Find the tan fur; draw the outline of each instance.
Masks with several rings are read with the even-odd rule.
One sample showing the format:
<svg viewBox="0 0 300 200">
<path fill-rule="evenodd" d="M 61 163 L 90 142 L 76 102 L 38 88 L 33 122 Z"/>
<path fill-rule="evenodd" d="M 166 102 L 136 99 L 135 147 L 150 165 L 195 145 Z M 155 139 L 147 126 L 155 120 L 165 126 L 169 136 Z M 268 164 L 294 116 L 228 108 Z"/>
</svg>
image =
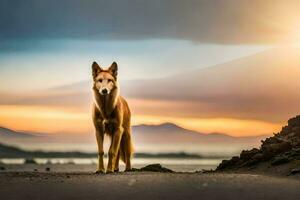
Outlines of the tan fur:
<svg viewBox="0 0 300 200">
<path fill-rule="evenodd" d="M 111 143 L 108 154 L 108 162 L 106 172 L 111 173 L 119 170 L 119 159 L 123 160 L 126 166 L 126 170 L 131 170 L 131 157 L 133 152 L 132 149 L 131 132 L 130 119 L 131 115 L 129 107 L 125 99 L 119 95 L 120 90 L 117 78 L 118 68 L 117 64 L 114 62 L 107 70 L 103 70 L 95 61 L 92 66 L 93 72 L 93 91 L 94 95 L 93 114 L 93 120 L 95 128 L 98 147 L 98 166 L 97 173 L 105 173 L 103 158 L 104 153 L 103 146 L 104 134 L 108 134 L 111 139 Z M 108 91 L 106 95 L 102 94 L 103 88 Z"/>
<path fill-rule="evenodd" d="M 131 115 L 129 107 L 125 99 L 119 95 L 119 86 L 117 78 L 117 64 L 114 62 L 107 70 L 103 70 L 95 61 L 92 66 L 93 72 L 93 92 L 94 96 L 93 113 L 93 120 L 95 128 L 98 147 L 98 166 L 97 173 L 105 173 L 103 158 L 104 153 L 103 146 L 104 134 L 108 134 L 111 139 L 111 143 L 108 154 L 108 162 L 106 172 L 111 173 L 119 170 L 119 159 L 123 160 L 126 166 L 126 170 L 131 170 L 131 157 L 133 152 L 132 148 L 130 119 Z M 109 90 L 106 95 L 101 94 L 103 89 Z"/>
</svg>

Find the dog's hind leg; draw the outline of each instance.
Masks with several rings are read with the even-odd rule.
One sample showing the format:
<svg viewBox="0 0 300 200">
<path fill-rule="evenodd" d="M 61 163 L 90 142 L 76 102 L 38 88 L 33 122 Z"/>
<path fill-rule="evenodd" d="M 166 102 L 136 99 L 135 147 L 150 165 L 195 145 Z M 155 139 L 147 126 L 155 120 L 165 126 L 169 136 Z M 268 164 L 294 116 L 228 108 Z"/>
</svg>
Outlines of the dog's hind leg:
<svg viewBox="0 0 300 200">
<path fill-rule="evenodd" d="M 125 149 L 123 149 L 125 157 L 124 160 L 125 160 L 125 164 L 126 166 L 125 171 L 130 171 L 131 169 L 131 159 L 133 151 L 132 142 L 131 138 L 130 129 L 124 131 L 124 141 L 123 146 L 124 144 L 123 148 Z"/>
<path fill-rule="evenodd" d="M 120 153 L 120 147 L 116 158 L 114 170 L 114 172 L 119 172 L 119 167 Z"/>
</svg>

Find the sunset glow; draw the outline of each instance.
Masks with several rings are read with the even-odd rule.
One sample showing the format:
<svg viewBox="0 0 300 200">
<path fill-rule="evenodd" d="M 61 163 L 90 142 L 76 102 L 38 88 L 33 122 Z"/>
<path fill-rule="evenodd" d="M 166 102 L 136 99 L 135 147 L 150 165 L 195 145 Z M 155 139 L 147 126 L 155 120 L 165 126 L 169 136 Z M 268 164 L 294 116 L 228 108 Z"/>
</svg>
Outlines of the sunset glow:
<svg viewBox="0 0 300 200">
<path fill-rule="evenodd" d="M 73 112 L 59 108 L 53 108 L 37 106 L 0 106 L 1 111 L 0 115 L 1 125 L 6 127 L 13 128 L 20 130 L 39 132 L 53 133 L 83 134 L 83 135 L 88 133 L 93 132 L 93 128 L 90 113 L 86 112 Z M 185 128 L 205 133 L 224 133 L 235 136 L 244 136 L 270 134 L 279 130 L 281 124 L 270 123 L 254 120 L 245 120 L 225 118 L 194 118 L 170 117 L 155 115 L 133 115 L 132 123 L 133 125 L 146 124 L 159 124 L 169 122 L 174 123 Z"/>
</svg>

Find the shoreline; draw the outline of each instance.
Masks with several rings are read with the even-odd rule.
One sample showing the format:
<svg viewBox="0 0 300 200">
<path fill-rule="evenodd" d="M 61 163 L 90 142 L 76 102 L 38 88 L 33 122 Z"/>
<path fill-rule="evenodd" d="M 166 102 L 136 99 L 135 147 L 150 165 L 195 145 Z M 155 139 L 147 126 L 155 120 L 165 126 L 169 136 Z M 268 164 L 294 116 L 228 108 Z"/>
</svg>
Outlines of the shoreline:
<svg viewBox="0 0 300 200">
<path fill-rule="evenodd" d="M 153 169 L 159 171 L 136 171 L 146 166 L 154 165 L 152 164 L 147 165 L 145 164 L 140 164 L 132 166 L 136 170 L 132 172 L 124 172 L 125 167 L 122 163 L 120 166 L 120 172 L 112 174 L 117 175 L 135 173 L 137 174 L 147 172 L 159 172 L 164 173 L 160 170 L 163 168 L 174 171 L 170 173 L 177 174 L 240 174 L 257 175 L 274 177 L 283 178 L 289 178 L 296 179 L 300 180 L 300 173 L 290 174 L 287 173 L 287 168 L 291 167 L 288 165 L 282 165 L 274 169 L 266 167 L 265 165 L 258 166 L 255 168 L 251 168 L 245 169 L 243 168 L 235 170 L 215 171 L 216 165 L 210 165 L 202 166 L 186 164 L 188 165 L 166 165 L 154 164 L 161 166 L 157 169 Z M 97 165 L 95 164 L 4 164 L 0 164 L 0 174 L 18 173 L 49 174 L 88 174 L 93 175 L 96 169 Z"/>
</svg>

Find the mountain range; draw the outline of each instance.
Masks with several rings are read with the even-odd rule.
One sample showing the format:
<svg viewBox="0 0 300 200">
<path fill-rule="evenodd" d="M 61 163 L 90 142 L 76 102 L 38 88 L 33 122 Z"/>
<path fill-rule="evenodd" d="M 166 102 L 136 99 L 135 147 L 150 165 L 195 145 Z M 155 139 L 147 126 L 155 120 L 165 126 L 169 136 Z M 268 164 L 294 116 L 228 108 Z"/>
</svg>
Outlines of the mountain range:
<svg viewBox="0 0 300 200">
<path fill-rule="evenodd" d="M 172 123 L 162 123 L 164 124 L 152 125 L 148 125 L 144 124 L 135 126 L 132 127 L 133 138 L 136 143 L 148 144 L 163 143 L 197 143 L 201 144 L 206 143 L 250 143 L 257 144 L 262 139 L 266 137 L 265 135 L 260 136 L 246 137 L 235 137 L 220 133 L 216 133 L 206 134 L 191 130 L 186 129 Z M 52 134 L 40 133 L 38 134 L 25 132 L 21 132 L 1 127 L 0 128 L 0 142 L 10 143 L 15 141 L 24 142 L 41 142 L 45 143 L 50 142 L 54 142 L 56 138 L 56 134 Z M 68 137 L 67 134 L 60 133 L 57 138 L 57 142 L 64 142 L 61 138 L 65 138 L 65 140 L 69 140 L 72 136 Z M 94 134 L 90 134 L 82 137 L 83 143 L 87 139 L 86 141 L 94 140 Z"/>
<path fill-rule="evenodd" d="M 19 131 L 12 130 L 4 127 L 0 127 L 0 137 L 1 139 L 16 138 L 22 138 L 20 139 L 29 138 L 33 138 L 38 137 L 38 134 L 36 133 L 31 133 Z"/>
<path fill-rule="evenodd" d="M 151 147 L 150 152 L 144 150 L 135 152 L 137 157 L 172 157 L 177 158 L 181 157 L 190 158 L 199 158 L 202 156 L 227 156 L 226 151 L 228 150 L 231 152 L 229 147 L 236 146 L 237 149 L 241 148 L 257 146 L 259 145 L 261 140 L 268 136 L 239 137 L 235 137 L 219 133 L 204 134 L 196 131 L 185 129 L 172 123 L 165 123 L 157 125 L 147 125 L 143 124 L 132 127 L 133 137 L 135 146 L 144 146 L 150 145 Z M 96 148 L 94 135 L 90 134 L 81 138 L 76 142 L 73 138 L 75 136 L 63 136 L 59 133 L 59 137 L 44 133 L 34 134 L 26 132 L 20 132 L 1 127 L 0 130 L 0 157 L 64 157 L 95 157 Z M 186 153 L 182 152 L 182 148 L 171 148 L 174 150 L 162 151 L 153 151 L 153 148 L 158 148 L 161 146 L 172 146 L 176 147 L 178 145 L 198 146 L 205 149 L 211 145 L 222 147 L 224 155 L 221 152 L 213 154 L 205 152 L 199 151 L 195 154 L 191 152 Z M 44 148 L 50 146 L 54 143 L 59 143 L 63 146 L 70 144 L 74 145 L 71 149 L 63 148 L 65 150 L 57 149 L 48 150 L 50 148 Z M 86 143 L 95 147 L 93 151 L 86 151 L 81 149 L 75 148 L 78 144 L 78 141 L 82 144 Z M 25 149 L 31 149 L 31 151 L 25 151 L 21 149 L 7 146 L 7 145 L 11 145 Z M 31 147 L 39 143 L 39 148 L 33 148 Z"/>
</svg>

